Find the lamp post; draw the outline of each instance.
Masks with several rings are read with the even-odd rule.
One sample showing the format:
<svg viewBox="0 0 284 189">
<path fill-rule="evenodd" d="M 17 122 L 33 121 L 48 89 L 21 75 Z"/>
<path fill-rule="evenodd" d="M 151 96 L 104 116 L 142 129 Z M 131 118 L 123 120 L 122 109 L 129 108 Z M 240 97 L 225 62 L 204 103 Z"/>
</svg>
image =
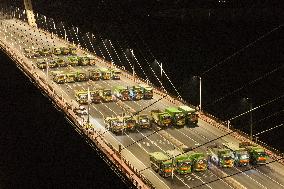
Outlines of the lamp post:
<svg viewBox="0 0 284 189">
<path fill-rule="evenodd" d="M 193 76 L 199 79 L 199 109 L 201 112 L 202 108 L 202 78 L 199 76 Z"/>
<path fill-rule="evenodd" d="M 133 77 L 134 79 L 135 73 L 134 63 L 132 65 Z M 134 53 L 133 49 L 130 49 L 130 50 L 132 57 L 134 57 Z"/>
<path fill-rule="evenodd" d="M 252 137 L 253 134 L 253 128 L 251 127 L 253 127 L 252 112 L 252 100 L 249 98 L 245 98 L 245 101 L 246 99 L 249 104 L 250 111 L 249 109 L 250 113 L 250 139 L 252 142 L 253 136 Z"/>
</svg>

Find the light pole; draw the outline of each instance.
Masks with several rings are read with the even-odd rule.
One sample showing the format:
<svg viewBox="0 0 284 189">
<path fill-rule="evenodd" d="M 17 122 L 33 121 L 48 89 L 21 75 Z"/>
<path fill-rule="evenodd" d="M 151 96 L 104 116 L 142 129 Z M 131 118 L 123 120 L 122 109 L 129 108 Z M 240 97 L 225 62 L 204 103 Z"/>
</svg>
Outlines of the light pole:
<svg viewBox="0 0 284 189">
<path fill-rule="evenodd" d="M 134 79 L 135 74 L 134 63 L 132 65 L 133 77 Z M 130 49 L 130 50 L 132 57 L 135 57 L 133 49 Z"/>
<path fill-rule="evenodd" d="M 253 128 L 251 127 L 253 127 L 252 112 L 252 100 L 249 98 L 245 98 L 245 101 L 246 99 L 249 104 L 250 110 L 249 109 L 250 113 L 250 139 L 252 142 L 253 138 Z"/>
<path fill-rule="evenodd" d="M 202 80 L 200 76 L 193 76 L 199 79 L 199 109 L 201 112 L 202 108 Z"/>
</svg>

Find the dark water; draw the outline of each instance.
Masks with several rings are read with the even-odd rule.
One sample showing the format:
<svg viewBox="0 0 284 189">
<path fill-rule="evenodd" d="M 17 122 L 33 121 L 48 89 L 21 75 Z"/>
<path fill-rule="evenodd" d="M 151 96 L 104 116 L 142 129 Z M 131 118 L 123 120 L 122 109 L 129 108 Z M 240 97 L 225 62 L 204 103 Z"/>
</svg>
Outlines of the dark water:
<svg viewBox="0 0 284 189">
<path fill-rule="evenodd" d="M 0 188 L 102 188 L 128 188 L 122 181 L 99 156 L 96 151 L 90 148 L 85 141 L 81 138 L 64 118 L 63 114 L 57 111 L 50 101 L 43 95 L 15 65 L 12 61 L 1 52 L 0 57 L 0 68 L 1 72 L 0 93 L 1 104 L 0 111 L 1 130 L 0 135 Z"/>
<path fill-rule="evenodd" d="M 117 50 L 122 62 L 116 58 L 114 49 L 108 48 L 116 64 L 126 66 L 131 70 L 120 48 L 125 49 L 129 48 L 133 49 L 146 74 L 155 85 L 160 86 L 146 62 L 150 64 L 154 71 L 159 75 L 159 67 L 154 63 L 155 59 L 163 63 L 164 69 L 183 98 L 192 104 L 197 105 L 199 97 L 198 81 L 193 79 L 193 75 L 201 75 L 203 87 L 203 106 L 204 110 L 222 119 L 227 120 L 249 109 L 249 104 L 243 101 L 243 97 L 250 97 L 254 108 L 284 94 L 284 80 L 283 67 L 284 55 L 283 51 L 284 43 L 284 27 L 276 28 L 284 22 L 284 13 L 281 1 L 234 1 L 230 4 L 219 4 L 214 1 L 190 1 L 180 1 L 176 3 L 165 1 L 122 1 L 116 2 L 108 0 L 102 1 L 75 1 L 71 0 L 51 1 L 47 5 L 46 1 L 39 0 L 34 2 L 34 8 L 40 13 L 53 18 L 56 22 L 61 21 L 65 22 L 66 26 L 79 26 L 82 36 L 84 32 L 90 31 L 103 39 L 107 38 L 112 40 L 114 46 Z M 96 181 L 111 178 L 101 176 L 110 172 L 105 166 L 101 169 L 96 169 L 97 155 L 88 148 L 62 117 L 40 93 L 28 82 L 23 82 L 23 78 L 11 77 L 10 94 L 18 93 L 16 97 L 23 93 L 18 87 L 29 85 L 31 89 L 24 98 L 18 98 L 26 107 L 13 109 L 5 112 L 21 114 L 24 118 L 12 127 L 19 126 L 26 122 L 27 127 L 31 129 L 29 134 L 14 128 L 6 127 L 11 133 L 15 131 L 20 132 L 26 141 L 21 143 L 21 150 L 28 148 L 31 144 L 38 145 L 31 138 L 35 137 L 35 133 L 39 132 L 43 138 L 38 148 L 38 153 L 32 161 L 39 162 L 43 160 L 37 157 L 50 157 L 42 159 L 54 159 L 55 172 L 49 175 L 49 181 L 55 185 L 62 185 L 71 174 L 67 184 L 71 185 L 75 182 L 82 187 L 95 185 Z M 284 97 L 253 111 L 253 130 L 255 134 L 264 130 L 283 123 L 284 119 Z M 283 134 L 284 129 L 281 127 L 259 135 L 259 139 L 284 152 Z M 33 179 L 25 182 L 35 183 L 37 174 L 43 181 L 45 171 L 40 174 L 36 173 L 45 165 L 49 171 L 51 166 L 44 164 L 27 162 L 23 168 L 22 175 L 34 174 Z M 233 126 L 249 133 L 249 113 L 232 121 Z M 104 55 L 109 60 L 111 59 L 100 41 L 91 41 L 96 45 L 95 50 L 100 56 Z M 167 90 L 176 94 L 164 75 L 162 80 Z M 135 65 L 138 76 L 146 78 L 133 59 L 129 60 Z M 36 99 L 38 108 L 35 112 L 30 103 Z M 16 69 L 12 65 L 8 68 L 1 69 L 14 73 Z M 34 127 L 29 124 L 31 117 L 40 118 L 35 121 Z M 71 168 L 66 167 L 60 168 L 66 162 L 70 167 L 75 162 L 79 165 Z M 33 115 L 47 110 L 51 112 L 42 112 L 46 119 Z M 29 174 L 25 172 L 29 166 L 35 167 Z M 12 139 L 7 148 L 13 146 L 16 141 Z M 220 63 L 217 67 L 205 73 L 203 72 Z M 6 82 L 2 82 L 3 90 L 7 88 Z M 11 101 L 5 100 L 10 104 L 17 104 L 9 97 Z M 39 94 L 28 99 L 28 94 Z M 14 153 L 18 156 L 25 153 L 18 151 Z M 3 173 L 5 178 L 10 178 L 6 173 L 7 168 Z M 76 151 L 85 149 L 86 153 Z M 20 5 L 18 1 L 13 1 L 16 5 Z M 45 129 L 33 129 L 40 126 Z M 50 127 L 47 120 L 55 127 Z M 112 182 L 120 182 L 118 178 Z M 53 138 L 55 133 L 59 137 Z M 15 160 L 11 159 L 11 166 Z M 75 145 L 70 147 L 72 141 Z M 0 92 L 7 98 L 5 93 Z M 14 120 L 12 115 L 10 121 Z M 111 184 L 108 180 L 107 184 Z"/>
</svg>

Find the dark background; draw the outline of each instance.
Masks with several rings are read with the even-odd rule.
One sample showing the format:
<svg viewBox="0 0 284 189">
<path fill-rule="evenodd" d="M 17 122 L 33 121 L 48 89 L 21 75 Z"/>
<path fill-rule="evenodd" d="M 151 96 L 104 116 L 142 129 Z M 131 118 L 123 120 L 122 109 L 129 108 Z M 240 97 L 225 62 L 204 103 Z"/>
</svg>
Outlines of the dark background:
<svg viewBox="0 0 284 189">
<path fill-rule="evenodd" d="M 198 81 L 193 79 L 193 75 L 201 75 L 203 83 L 203 109 L 223 120 L 227 120 L 249 109 L 249 104 L 241 99 L 250 97 L 254 108 L 284 94 L 283 58 L 284 36 L 284 27 L 275 28 L 284 23 L 283 3 L 279 1 L 260 1 L 244 0 L 220 2 L 214 0 L 184 1 L 143 0 L 115 1 L 108 0 L 100 1 L 56 0 L 50 1 L 38 0 L 33 2 L 35 11 L 52 18 L 57 22 L 63 21 L 67 27 L 78 26 L 81 33 L 90 32 L 102 39 L 111 39 L 115 47 L 128 48 L 134 49 L 134 53 L 145 70 L 146 74 L 155 85 L 160 86 L 146 62 L 150 64 L 155 72 L 159 75 L 159 67 L 153 63 L 155 59 L 163 63 L 164 69 L 183 98 L 192 104 L 197 105 L 199 98 Z M 44 96 L 40 93 L 12 63 L 1 55 L 1 70 L 5 70 L 1 77 L 1 95 L 3 123 L 1 137 L 1 172 L 4 186 L 8 186 L 13 180 L 29 185 L 36 186 L 40 183 L 44 186 L 61 186 L 65 185 L 83 188 L 91 188 L 104 183 L 103 188 L 119 188 L 123 185 L 120 180 L 96 154 L 91 150 Z M 283 109 L 284 99 L 280 99 L 253 112 L 254 134 L 282 123 L 284 119 Z M 261 135 L 259 139 L 283 152 L 283 126 Z M 232 121 L 233 126 L 249 133 L 249 114 Z M 174 94 L 176 93 L 164 76 L 163 82 L 167 90 Z M 99 41 L 94 43 L 103 49 L 102 55 L 95 49 L 100 56 L 104 55 L 109 60 L 111 60 Z M 15 6 L 24 7 L 20 1 L 8 1 Z M 115 58 L 115 64 L 127 66 L 131 70 L 124 59 L 121 63 Z M 135 65 L 139 76 L 145 78 L 141 70 Z M 220 65 L 205 73 L 203 72 L 223 61 Z M 122 50 L 118 55 L 123 59 Z M 276 71 L 266 76 L 272 69 Z"/>
</svg>

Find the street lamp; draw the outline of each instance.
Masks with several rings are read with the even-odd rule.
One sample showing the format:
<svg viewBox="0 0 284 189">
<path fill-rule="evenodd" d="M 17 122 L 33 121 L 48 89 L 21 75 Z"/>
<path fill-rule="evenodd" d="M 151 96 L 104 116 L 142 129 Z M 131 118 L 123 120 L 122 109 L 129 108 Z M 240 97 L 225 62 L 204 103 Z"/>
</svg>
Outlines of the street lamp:
<svg viewBox="0 0 284 189">
<path fill-rule="evenodd" d="M 245 98 L 245 99 L 249 104 L 250 108 L 249 112 L 250 110 L 250 139 L 252 142 L 253 137 L 252 134 L 253 130 L 252 132 L 253 128 L 251 127 L 253 127 L 252 116 L 252 102 L 251 98 L 247 98 L 249 97 Z"/>
<path fill-rule="evenodd" d="M 160 63 L 155 59 L 154 63 L 155 61 L 156 65 L 157 63 L 160 68 L 160 74 L 162 79 L 163 70 L 162 63 L 163 62 Z"/>
<path fill-rule="evenodd" d="M 200 76 L 194 76 L 194 77 L 199 79 L 199 109 L 201 112 L 202 102 L 202 80 Z"/>
</svg>

